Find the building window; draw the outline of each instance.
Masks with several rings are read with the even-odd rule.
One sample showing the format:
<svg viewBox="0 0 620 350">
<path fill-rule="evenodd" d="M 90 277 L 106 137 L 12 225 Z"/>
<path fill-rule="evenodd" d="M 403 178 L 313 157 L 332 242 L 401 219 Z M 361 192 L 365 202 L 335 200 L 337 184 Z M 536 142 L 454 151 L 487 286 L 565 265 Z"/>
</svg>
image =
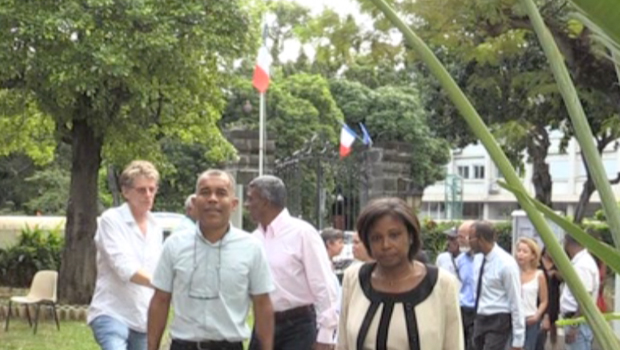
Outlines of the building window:
<svg viewBox="0 0 620 350">
<path fill-rule="evenodd" d="M 469 203 L 464 203 L 463 208 L 463 217 L 464 219 L 473 220 L 478 220 L 483 219 L 483 203 L 476 202 L 473 202 Z"/>
<path fill-rule="evenodd" d="M 493 167 L 495 168 L 495 173 L 496 179 L 502 179 L 504 178 L 502 173 L 498 167 L 494 165 Z"/>
<path fill-rule="evenodd" d="M 469 179 L 469 166 L 459 166 L 458 165 L 457 170 L 458 175 L 464 179 Z"/>
<path fill-rule="evenodd" d="M 441 202 L 430 202 L 429 205 L 429 215 L 433 220 L 443 219 L 445 215 L 445 203 Z"/>
<path fill-rule="evenodd" d="M 473 178 L 476 179 L 484 179 L 485 177 L 485 167 L 482 165 L 474 165 L 473 168 Z"/>
</svg>

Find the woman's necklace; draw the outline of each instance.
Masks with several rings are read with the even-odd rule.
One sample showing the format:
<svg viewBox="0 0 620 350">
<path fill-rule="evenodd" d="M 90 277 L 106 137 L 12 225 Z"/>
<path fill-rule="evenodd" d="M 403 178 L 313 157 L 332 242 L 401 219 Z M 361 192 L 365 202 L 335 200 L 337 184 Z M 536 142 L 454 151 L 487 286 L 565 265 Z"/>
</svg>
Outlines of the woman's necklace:
<svg viewBox="0 0 620 350">
<path fill-rule="evenodd" d="M 411 267 L 407 273 L 403 276 L 396 278 L 387 278 L 377 273 L 377 271 L 373 271 L 372 276 L 376 279 L 386 284 L 391 287 L 402 281 L 412 277 L 413 275 L 414 270 L 412 266 Z"/>
</svg>

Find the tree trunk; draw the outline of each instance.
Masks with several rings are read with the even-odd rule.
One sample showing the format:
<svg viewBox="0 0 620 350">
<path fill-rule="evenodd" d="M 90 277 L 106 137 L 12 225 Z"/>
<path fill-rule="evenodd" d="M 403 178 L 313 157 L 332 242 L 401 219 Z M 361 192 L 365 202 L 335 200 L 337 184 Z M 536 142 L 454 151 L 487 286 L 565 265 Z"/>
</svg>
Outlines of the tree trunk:
<svg viewBox="0 0 620 350">
<path fill-rule="evenodd" d="M 96 135 L 92 127 L 84 120 L 74 120 L 71 132 L 72 142 L 72 163 L 70 189 L 65 232 L 65 247 L 63 251 L 58 286 L 58 297 L 64 302 L 71 304 L 88 304 L 92 297 L 96 275 L 95 261 L 96 251 L 93 239 L 97 225 L 98 209 L 97 205 L 98 191 L 98 172 L 101 162 L 102 138 Z"/>
<path fill-rule="evenodd" d="M 577 204 L 574 215 L 574 223 L 581 223 L 585 215 L 586 208 L 589 203 L 592 194 L 595 192 L 596 188 L 594 183 L 590 175 L 588 170 L 588 175 L 586 180 L 583 185 L 578 204 Z"/>
<path fill-rule="evenodd" d="M 586 170 L 587 178 L 583 185 L 581 194 L 580 195 L 579 201 L 576 207 L 573 221 L 578 224 L 582 222 L 585 217 L 586 208 L 590 201 L 592 194 L 596 191 L 596 187 L 590 173 L 589 169 L 587 165 L 584 160 L 584 165 Z M 618 173 L 615 179 L 609 179 L 611 185 L 615 185 L 620 183 L 620 173 Z"/>
<path fill-rule="evenodd" d="M 535 191 L 535 198 L 542 203 L 549 207 L 552 207 L 552 181 L 548 165 L 546 161 L 550 144 L 548 134 L 544 126 L 538 126 L 532 138 L 528 141 L 527 150 L 529 158 L 532 163 L 533 167 L 532 181 Z"/>
<path fill-rule="evenodd" d="M 118 177 L 116 172 L 114 166 L 110 165 L 107 168 L 107 176 L 109 191 L 111 192 L 113 200 L 113 206 L 117 206 L 121 205 L 121 192 L 119 188 L 118 181 Z"/>
</svg>

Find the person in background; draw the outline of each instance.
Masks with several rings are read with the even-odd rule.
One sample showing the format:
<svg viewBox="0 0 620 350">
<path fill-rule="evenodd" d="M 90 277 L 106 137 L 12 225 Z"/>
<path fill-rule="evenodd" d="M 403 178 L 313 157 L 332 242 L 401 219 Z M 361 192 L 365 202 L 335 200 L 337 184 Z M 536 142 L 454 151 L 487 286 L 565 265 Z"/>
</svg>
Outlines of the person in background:
<svg viewBox="0 0 620 350">
<path fill-rule="evenodd" d="M 167 239 L 152 282 L 156 290 L 150 304 L 148 323 L 148 350 L 159 350 L 161 338 L 167 323 L 171 303 L 175 307 L 170 327 L 172 342 L 170 350 L 243 350 L 243 341 L 251 335 L 246 321 L 252 304 L 256 334 L 266 350 L 272 350 L 274 319 L 273 308 L 269 294 L 274 289 L 266 257 L 260 243 L 248 233 L 231 225 L 230 218 L 233 211 L 237 209 L 238 201 L 235 194 L 235 180 L 228 172 L 212 169 L 204 172 L 197 179 L 195 196 L 193 202 L 198 220 L 194 229 L 177 233 Z"/>
<path fill-rule="evenodd" d="M 608 308 L 605 298 L 605 292 L 604 292 L 607 273 L 607 268 L 604 262 L 595 256 L 593 256 L 598 267 L 599 271 L 599 288 L 597 298 L 597 306 L 602 313 L 606 313 Z"/>
<path fill-rule="evenodd" d="M 322 238 L 326 247 L 329 259 L 333 262 L 333 258 L 341 254 L 344 247 L 344 234 L 341 230 L 330 228 L 322 230 L 321 237 Z M 338 312 L 340 312 L 341 298 L 341 287 L 340 280 L 334 270 L 333 277 L 333 282 L 337 290 L 337 298 Z M 335 334 L 334 343 L 336 340 L 336 336 Z"/>
<path fill-rule="evenodd" d="M 542 321 L 537 343 L 536 350 L 545 350 L 545 347 L 548 337 L 552 346 L 554 346 L 557 342 L 557 328 L 555 324 L 559 317 L 560 286 L 562 282 L 562 279 L 558 271 L 545 247 L 541 254 L 541 260 L 540 265 L 544 272 L 548 288 L 548 306 Z"/>
<path fill-rule="evenodd" d="M 414 260 L 415 260 L 423 264 L 431 264 L 431 261 L 428 254 L 425 250 L 421 249 L 415 254 Z"/>
<path fill-rule="evenodd" d="M 186 199 L 184 204 L 185 212 L 186 217 L 193 223 L 195 223 L 197 219 L 197 214 L 194 208 L 194 204 L 193 203 L 194 199 L 196 196 L 196 194 L 190 194 Z"/>
<path fill-rule="evenodd" d="M 572 265 L 586 290 L 591 296 L 593 301 L 596 302 L 599 288 L 599 273 L 597 264 L 591 255 L 571 236 L 567 234 L 564 238 L 564 248 L 571 260 Z M 590 350 L 592 346 L 593 338 L 592 330 L 587 322 L 574 326 L 568 326 L 564 328 L 566 350 Z M 560 297 L 560 310 L 562 317 L 566 319 L 579 317 L 583 315 L 579 306 L 572 292 L 567 285 L 564 285 Z"/>
<path fill-rule="evenodd" d="M 187 230 L 192 231 L 196 231 L 196 225 L 197 217 L 195 208 L 193 202 L 196 195 L 195 194 L 191 194 L 186 198 L 184 206 L 185 210 L 185 215 L 178 225 L 173 229 L 172 234 Z"/>
<path fill-rule="evenodd" d="M 457 228 L 455 227 L 445 231 L 444 232 L 447 238 L 447 244 L 446 251 L 441 253 L 437 257 L 436 262 L 436 266 L 444 269 L 454 275 L 455 277 L 459 278 L 458 268 L 456 260 L 460 253 Z"/>
<path fill-rule="evenodd" d="M 547 282 L 543 271 L 538 268 L 541 254 L 539 246 L 534 240 L 527 238 L 520 238 L 517 244 L 516 259 L 521 272 L 521 289 L 524 314 L 526 318 L 526 329 L 524 350 L 536 350 L 536 346 L 542 320 L 547 309 L 548 301 Z"/>
<path fill-rule="evenodd" d="M 469 237 L 470 248 L 475 252 L 484 254 L 484 259 L 481 265 L 477 285 L 477 292 L 475 305 L 476 313 L 474 324 L 473 347 L 477 350 L 504 350 L 510 341 L 512 350 L 522 350 L 525 339 L 525 320 L 521 295 L 520 273 L 517 263 L 513 257 L 496 243 L 496 233 L 492 224 L 485 221 L 478 221 L 473 224 Z"/>
<path fill-rule="evenodd" d="M 366 249 L 360 239 L 358 232 L 354 232 L 352 243 L 353 245 L 352 249 L 354 258 L 359 262 L 367 262 L 372 261 L 372 259 L 369 255 Z"/>
<path fill-rule="evenodd" d="M 332 349 L 334 342 L 334 337 L 338 324 L 338 293 L 333 281 L 333 271 L 324 244 L 315 228 L 310 224 L 292 216 L 286 208 L 286 187 L 280 178 L 268 174 L 254 179 L 248 185 L 246 205 L 253 220 L 258 223 L 258 228 L 252 233 L 263 245 L 266 251 L 276 288 L 271 295 L 275 311 L 275 323 L 274 350 L 321 350 Z M 253 350 L 261 349 L 260 339 L 253 337 L 249 348 Z"/>
<path fill-rule="evenodd" d="M 162 249 L 163 231 L 151 213 L 158 187 L 159 173 L 151 162 L 137 160 L 130 163 L 121 174 L 119 180 L 122 194 L 126 201 L 123 205 L 106 210 L 101 216 L 94 239 L 97 251 L 96 261 L 97 271 L 95 291 L 88 312 L 87 322 L 92 329 L 96 341 L 102 350 L 146 350 L 147 312 L 149 303 L 154 292 L 151 283 L 151 277 L 156 267 Z"/>
<path fill-rule="evenodd" d="M 413 211 L 403 200 L 396 198 L 382 198 L 374 200 L 363 209 L 357 221 L 357 230 L 365 247 L 376 262 L 359 264 L 346 270 L 343 285 L 343 300 L 339 327 L 338 350 L 375 349 L 450 350 L 463 350 L 464 346 L 458 298 L 458 282 L 451 274 L 434 266 L 425 265 L 414 259 L 421 246 L 419 222 Z"/>
<path fill-rule="evenodd" d="M 604 294 L 605 286 L 605 282 L 607 274 L 607 268 L 604 262 L 597 257 L 598 256 L 592 256 L 596 263 L 598 267 L 599 271 L 599 286 L 597 298 L 596 302 L 597 306 L 602 313 L 606 313 L 608 308 L 605 298 Z M 591 228 L 590 227 L 587 231 L 590 235 L 600 241 L 602 241 L 602 238 L 599 232 Z"/>
<path fill-rule="evenodd" d="M 344 235 L 343 231 L 337 229 L 331 228 L 325 228 L 321 233 L 321 237 L 325 245 L 330 261 L 333 261 L 333 258 L 339 255 L 342 251 L 344 247 Z"/>
<path fill-rule="evenodd" d="M 465 347 L 466 350 L 473 350 L 472 340 L 473 336 L 473 330 L 476 313 L 475 307 L 476 293 L 476 289 L 480 267 L 484 258 L 480 253 L 476 254 L 471 248 L 469 244 L 469 237 L 474 221 L 471 220 L 462 222 L 457 231 L 459 248 L 460 254 L 456 260 L 458 273 L 461 284 L 459 298 L 463 324 Z"/>
</svg>

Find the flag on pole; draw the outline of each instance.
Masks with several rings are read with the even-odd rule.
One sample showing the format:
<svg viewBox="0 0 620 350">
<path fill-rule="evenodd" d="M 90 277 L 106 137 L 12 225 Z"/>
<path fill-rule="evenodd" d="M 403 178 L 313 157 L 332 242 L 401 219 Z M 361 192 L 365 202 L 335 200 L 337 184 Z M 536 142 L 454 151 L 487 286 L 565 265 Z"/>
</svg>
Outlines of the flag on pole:
<svg viewBox="0 0 620 350">
<path fill-rule="evenodd" d="M 259 50 L 256 64 L 253 77 L 253 86 L 262 94 L 266 92 L 268 88 L 270 81 L 270 67 L 272 59 L 267 48 L 267 38 L 268 28 L 265 22 L 263 32 L 263 41 Z"/>
<path fill-rule="evenodd" d="M 365 144 L 363 145 L 372 146 L 373 142 L 368 132 L 363 123 L 360 123 L 359 125 L 361 129 L 363 135 L 362 136 L 362 142 Z"/>
<path fill-rule="evenodd" d="M 340 157 L 343 158 L 349 155 L 352 149 L 352 146 L 357 136 L 358 135 L 345 124 L 343 123 L 340 135 Z"/>
</svg>

